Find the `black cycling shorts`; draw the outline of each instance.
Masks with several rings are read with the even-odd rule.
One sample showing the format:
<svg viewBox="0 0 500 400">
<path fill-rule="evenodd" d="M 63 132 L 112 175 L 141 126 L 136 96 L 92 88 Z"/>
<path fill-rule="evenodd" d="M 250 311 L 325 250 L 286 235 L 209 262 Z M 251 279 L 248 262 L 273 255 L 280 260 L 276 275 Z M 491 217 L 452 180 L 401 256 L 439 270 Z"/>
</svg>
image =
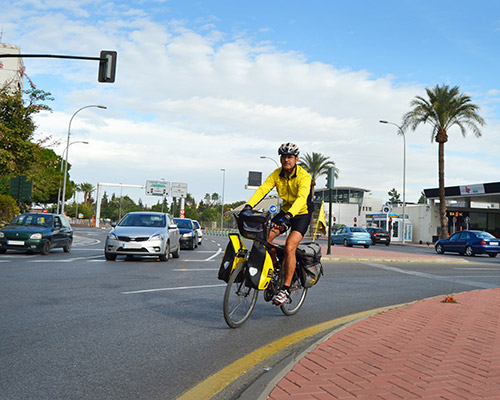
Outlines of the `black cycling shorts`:
<svg viewBox="0 0 500 400">
<path fill-rule="evenodd" d="M 291 219 L 291 231 L 297 231 L 304 236 L 308 229 L 311 221 L 312 214 L 300 214 L 302 215 L 297 215 Z M 272 222 L 277 223 L 285 213 L 282 209 L 277 215 L 272 218 Z"/>
</svg>

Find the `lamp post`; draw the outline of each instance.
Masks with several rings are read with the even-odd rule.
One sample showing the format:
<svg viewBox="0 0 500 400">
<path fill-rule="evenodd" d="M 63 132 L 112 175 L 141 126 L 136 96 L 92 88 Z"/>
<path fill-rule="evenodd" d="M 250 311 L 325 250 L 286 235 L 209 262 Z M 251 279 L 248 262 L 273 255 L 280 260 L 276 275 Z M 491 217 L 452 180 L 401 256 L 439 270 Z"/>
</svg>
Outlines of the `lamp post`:
<svg viewBox="0 0 500 400">
<path fill-rule="evenodd" d="M 57 208 L 56 213 L 59 214 L 60 203 L 61 199 L 61 180 L 60 180 L 58 188 L 57 204 Z M 61 166 L 60 171 L 61 175 L 63 171 L 63 165 L 64 155 L 66 151 L 66 148 L 65 148 L 61 157 Z M 88 142 L 86 141 L 76 141 L 71 143 L 70 143 L 68 147 L 74 144 L 80 143 L 84 144 L 88 144 Z"/>
<path fill-rule="evenodd" d="M 82 107 L 75 112 L 72 116 L 69 123 L 68 130 L 67 138 L 66 153 L 65 164 L 63 186 L 61 206 L 61 214 L 64 214 L 65 200 L 65 195 L 67 176 L 68 153 L 68 151 L 70 143 L 71 125 L 72 121 L 76 114 L 82 110 L 87 108 L 94 107 L 102 109 L 107 109 L 107 107 L 106 106 L 98 105 L 89 105 Z"/>
<path fill-rule="evenodd" d="M 403 209 L 402 236 L 402 242 L 404 245 L 405 241 L 405 191 L 406 159 L 406 141 L 405 134 L 403 130 L 400 126 L 395 123 L 383 120 L 378 121 L 384 124 L 390 124 L 396 126 L 398 129 L 398 134 L 402 135 L 404 143 L 403 150 Z"/>
<path fill-rule="evenodd" d="M 225 182 L 225 169 L 221 169 L 221 170 L 223 173 L 223 179 L 222 196 L 222 200 L 221 217 L 221 232 L 223 228 L 223 223 L 224 205 L 224 200 Z"/>
<path fill-rule="evenodd" d="M 260 156 L 261 159 L 268 159 L 272 160 L 276 165 L 278 169 L 280 167 L 277 161 L 270 157 L 266 156 Z"/>
</svg>

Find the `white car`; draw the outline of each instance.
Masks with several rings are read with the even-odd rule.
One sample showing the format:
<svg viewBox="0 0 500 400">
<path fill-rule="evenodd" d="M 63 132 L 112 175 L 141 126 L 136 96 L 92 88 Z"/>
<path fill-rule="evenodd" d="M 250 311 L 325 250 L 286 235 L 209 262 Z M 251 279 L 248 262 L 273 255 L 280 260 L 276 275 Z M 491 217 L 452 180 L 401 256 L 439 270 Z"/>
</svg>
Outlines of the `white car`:
<svg viewBox="0 0 500 400">
<path fill-rule="evenodd" d="M 174 258 L 178 258 L 180 251 L 180 236 L 179 229 L 170 214 L 155 212 L 132 212 L 125 215 L 118 223 L 107 235 L 104 252 L 106 260 L 110 261 L 114 261 L 118 255 L 133 256 L 157 256 L 162 261 L 168 261 L 171 252 Z"/>
<path fill-rule="evenodd" d="M 202 237 L 203 235 L 201 226 L 198 221 L 194 220 L 193 219 L 193 223 L 198 236 L 198 245 L 201 245 L 202 241 Z"/>
</svg>

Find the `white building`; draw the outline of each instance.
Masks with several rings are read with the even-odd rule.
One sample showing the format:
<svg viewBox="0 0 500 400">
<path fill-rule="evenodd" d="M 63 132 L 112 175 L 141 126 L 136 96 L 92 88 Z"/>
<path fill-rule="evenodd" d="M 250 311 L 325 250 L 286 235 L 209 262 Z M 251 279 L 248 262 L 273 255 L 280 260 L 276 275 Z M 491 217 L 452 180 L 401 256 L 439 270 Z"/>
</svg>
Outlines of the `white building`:
<svg viewBox="0 0 500 400">
<path fill-rule="evenodd" d="M 22 90 L 23 88 L 24 65 L 21 57 L 0 57 L 0 86 L 3 87 L 6 83 L 13 91 Z M 0 43 L 0 54 L 20 54 L 20 49 L 18 46 L 2 43 Z"/>
</svg>

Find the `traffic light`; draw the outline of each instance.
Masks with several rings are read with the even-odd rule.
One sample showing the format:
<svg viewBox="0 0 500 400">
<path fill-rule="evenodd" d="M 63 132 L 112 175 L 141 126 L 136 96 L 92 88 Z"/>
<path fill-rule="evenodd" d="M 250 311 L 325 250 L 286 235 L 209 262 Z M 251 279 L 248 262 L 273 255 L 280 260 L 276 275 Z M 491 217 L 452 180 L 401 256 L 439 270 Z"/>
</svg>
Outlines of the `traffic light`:
<svg viewBox="0 0 500 400">
<path fill-rule="evenodd" d="M 98 82 L 113 83 L 115 80 L 116 67 L 117 57 L 117 51 L 104 51 L 104 50 L 100 52 L 100 56 L 98 76 Z"/>
<path fill-rule="evenodd" d="M 330 189 L 334 189 L 334 184 L 335 172 L 333 167 L 329 167 L 328 169 L 327 176 L 327 188 Z"/>
</svg>

